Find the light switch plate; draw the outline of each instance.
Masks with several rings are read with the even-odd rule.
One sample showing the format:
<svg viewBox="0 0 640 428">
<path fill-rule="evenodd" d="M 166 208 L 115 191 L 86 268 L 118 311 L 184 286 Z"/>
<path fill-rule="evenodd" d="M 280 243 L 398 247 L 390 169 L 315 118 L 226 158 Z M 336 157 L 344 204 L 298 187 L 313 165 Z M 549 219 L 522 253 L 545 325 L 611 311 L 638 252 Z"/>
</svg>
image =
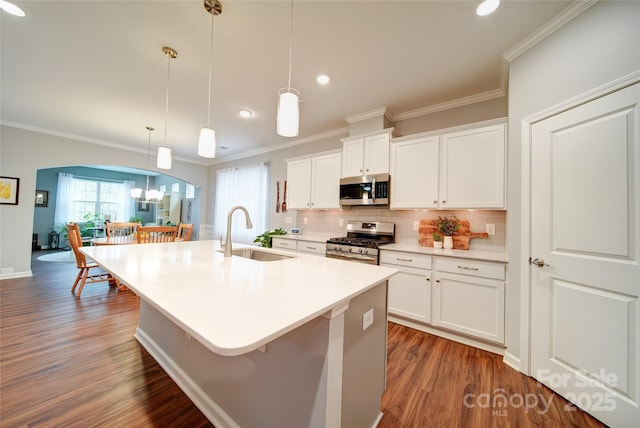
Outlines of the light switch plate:
<svg viewBox="0 0 640 428">
<path fill-rule="evenodd" d="M 487 234 L 492 236 L 495 235 L 495 224 L 486 224 L 486 232 Z"/>
<path fill-rule="evenodd" d="M 303 224 L 308 224 L 308 219 L 309 218 L 305 217 L 303 219 Z"/>
<path fill-rule="evenodd" d="M 340 218 L 338 222 L 338 226 L 341 227 L 345 226 L 344 225 L 344 219 L 342 218 Z"/>
<path fill-rule="evenodd" d="M 413 229 L 414 231 L 418 231 L 419 229 L 419 221 L 413 221 Z"/>
</svg>

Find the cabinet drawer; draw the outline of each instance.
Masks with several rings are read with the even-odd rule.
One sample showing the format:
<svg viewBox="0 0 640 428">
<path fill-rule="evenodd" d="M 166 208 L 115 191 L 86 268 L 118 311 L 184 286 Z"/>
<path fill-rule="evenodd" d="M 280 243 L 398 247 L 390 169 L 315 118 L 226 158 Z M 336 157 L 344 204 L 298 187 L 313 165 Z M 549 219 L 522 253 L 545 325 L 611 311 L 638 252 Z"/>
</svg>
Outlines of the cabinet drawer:
<svg viewBox="0 0 640 428">
<path fill-rule="evenodd" d="M 417 268 L 426 269 L 431 269 L 431 257 L 430 255 L 414 253 L 391 251 L 381 251 L 380 256 L 380 263 L 384 263 Z"/>
<path fill-rule="evenodd" d="M 326 250 L 326 245 L 324 242 L 302 241 L 298 241 L 296 247 L 298 251 L 324 255 Z"/>
<path fill-rule="evenodd" d="M 297 242 L 294 240 L 279 238 L 272 238 L 272 247 L 275 248 L 280 248 L 292 250 L 296 250 L 297 246 L 296 247 Z"/>
<path fill-rule="evenodd" d="M 506 269 L 505 264 L 472 260 L 451 258 L 437 257 L 435 263 L 436 270 L 443 272 L 447 272 L 465 275 L 502 280 L 504 280 L 506 275 Z"/>
</svg>

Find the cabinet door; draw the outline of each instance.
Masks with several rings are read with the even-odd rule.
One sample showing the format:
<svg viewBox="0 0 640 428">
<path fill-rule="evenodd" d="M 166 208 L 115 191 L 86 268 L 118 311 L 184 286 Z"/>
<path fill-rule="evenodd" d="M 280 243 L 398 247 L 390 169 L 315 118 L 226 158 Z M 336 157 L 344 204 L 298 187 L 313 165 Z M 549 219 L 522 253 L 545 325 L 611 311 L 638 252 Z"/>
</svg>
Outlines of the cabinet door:
<svg viewBox="0 0 640 428">
<path fill-rule="evenodd" d="M 432 321 L 434 325 L 483 339 L 504 344 L 504 282 L 495 280 L 454 274 L 435 272 L 433 288 L 433 306 Z"/>
<path fill-rule="evenodd" d="M 438 204 L 438 175 L 439 153 L 439 142 L 438 137 L 425 137 L 414 140 L 404 141 L 391 144 L 390 199 L 390 209 L 419 208 L 435 208 Z"/>
<path fill-rule="evenodd" d="M 389 154 L 390 136 L 386 132 L 385 134 L 366 137 L 364 145 L 364 160 L 363 164 L 364 168 L 364 175 L 375 174 L 389 173 Z"/>
<path fill-rule="evenodd" d="M 342 165 L 342 177 L 346 177 L 359 176 L 363 175 L 364 144 L 364 138 L 356 138 L 356 139 L 345 141 L 343 142 Z"/>
<path fill-rule="evenodd" d="M 296 246 L 297 251 L 309 254 L 319 255 L 324 256 L 326 251 L 326 242 L 302 241 L 298 241 Z"/>
<path fill-rule="evenodd" d="M 341 164 L 341 157 L 340 153 L 335 153 L 322 156 L 313 157 L 311 170 L 312 174 L 311 185 L 311 208 L 321 209 L 340 208 L 339 193 L 340 174 Z"/>
<path fill-rule="evenodd" d="M 442 135 L 442 157 L 440 167 L 440 207 L 445 209 L 456 208 L 484 208 L 503 209 L 505 205 L 505 124 L 495 125 Z"/>
<path fill-rule="evenodd" d="M 405 268 L 389 279 L 388 304 L 388 312 L 393 315 L 396 315 L 426 323 L 431 323 L 431 271 L 427 270 L 422 270 Z M 386 266 L 397 268 L 399 266 L 387 265 Z"/>
<path fill-rule="evenodd" d="M 311 171 L 311 158 L 307 158 L 288 162 L 287 167 L 287 193 L 286 197 L 287 209 L 303 209 L 310 208 Z"/>
</svg>

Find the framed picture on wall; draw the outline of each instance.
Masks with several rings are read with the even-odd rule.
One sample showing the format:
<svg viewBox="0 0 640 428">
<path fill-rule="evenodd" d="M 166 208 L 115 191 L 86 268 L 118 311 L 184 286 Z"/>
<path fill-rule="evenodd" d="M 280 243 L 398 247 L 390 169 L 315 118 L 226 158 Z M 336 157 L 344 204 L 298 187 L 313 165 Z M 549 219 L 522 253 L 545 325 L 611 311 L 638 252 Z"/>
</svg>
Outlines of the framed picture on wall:
<svg viewBox="0 0 640 428">
<path fill-rule="evenodd" d="M 10 177 L 0 176 L 0 204 L 18 205 L 19 187 L 19 178 L 14 177 Z"/>
<path fill-rule="evenodd" d="M 138 202 L 138 211 L 149 211 L 149 203 L 145 202 Z"/>
<path fill-rule="evenodd" d="M 48 191 L 38 190 L 36 190 L 35 195 L 35 207 L 47 207 L 48 205 Z"/>
</svg>

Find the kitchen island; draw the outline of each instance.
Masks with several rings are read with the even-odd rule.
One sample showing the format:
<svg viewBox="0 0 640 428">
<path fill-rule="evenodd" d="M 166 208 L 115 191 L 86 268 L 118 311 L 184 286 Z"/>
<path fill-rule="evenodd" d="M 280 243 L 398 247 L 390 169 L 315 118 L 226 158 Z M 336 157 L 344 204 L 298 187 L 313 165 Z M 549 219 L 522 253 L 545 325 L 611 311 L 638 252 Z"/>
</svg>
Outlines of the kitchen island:
<svg viewBox="0 0 640 428">
<path fill-rule="evenodd" d="M 386 307 L 387 281 L 397 270 L 300 254 L 277 261 L 260 261 L 238 256 L 224 258 L 215 240 L 171 243 L 83 248 L 83 252 L 117 277 L 140 297 L 140 320 L 135 337 L 217 427 L 368 427 L 375 426 L 382 415 L 380 402 L 385 380 L 386 356 Z M 288 254 L 274 250 L 259 249 L 269 253 Z"/>
</svg>

